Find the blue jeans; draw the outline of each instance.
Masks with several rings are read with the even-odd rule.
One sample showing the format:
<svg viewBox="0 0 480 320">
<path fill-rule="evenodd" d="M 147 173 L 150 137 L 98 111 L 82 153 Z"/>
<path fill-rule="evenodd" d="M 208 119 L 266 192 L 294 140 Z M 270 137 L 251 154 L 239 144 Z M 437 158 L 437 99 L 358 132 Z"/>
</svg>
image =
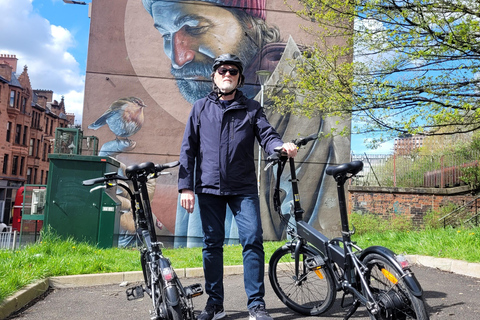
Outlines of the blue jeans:
<svg viewBox="0 0 480 320">
<path fill-rule="evenodd" d="M 205 290 L 209 297 L 206 304 L 218 304 L 223 305 L 224 299 L 223 274 L 223 247 L 225 236 L 225 222 L 227 206 L 229 206 L 236 220 L 240 242 L 243 248 L 244 285 L 248 300 L 247 307 L 251 308 L 264 302 L 265 289 L 264 284 L 264 272 L 265 256 L 263 248 L 263 233 L 260 216 L 259 199 L 257 194 L 225 196 L 219 196 L 207 194 L 198 194 L 198 203 L 204 236 L 203 261 L 205 280 Z"/>
</svg>

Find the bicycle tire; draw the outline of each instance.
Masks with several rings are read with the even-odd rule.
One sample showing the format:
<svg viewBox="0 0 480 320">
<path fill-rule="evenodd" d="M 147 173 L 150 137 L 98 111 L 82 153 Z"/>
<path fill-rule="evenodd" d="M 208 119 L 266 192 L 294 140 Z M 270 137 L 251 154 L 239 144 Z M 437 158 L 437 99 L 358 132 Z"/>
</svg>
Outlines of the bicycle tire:
<svg viewBox="0 0 480 320">
<path fill-rule="evenodd" d="M 319 255 L 319 252 L 306 245 L 300 248 L 300 257 L 299 268 L 308 272 L 302 276 L 302 281 L 295 281 L 295 259 L 294 257 L 295 243 L 289 245 L 285 245 L 277 249 L 273 254 L 269 262 L 269 271 L 268 271 L 270 282 L 274 291 L 280 300 L 289 308 L 303 315 L 312 316 L 316 316 L 325 312 L 331 307 L 335 300 L 336 296 L 336 292 L 332 274 L 328 268 L 324 267 L 317 270 L 308 270 L 304 263 L 306 258 Z"/>
<path fill-rule="evenodd" d="M 150 272 L 148 272 L 148 270 L 147 259 L 150 259 L 146 257 L 148 256 L 146 250 L 143 251 L 141 251 L 141 265 L 144 279 L 146 288 L 150 288 L 151 286 L 151 279 Z"/>
<path fill-rule="evenodd" d="M 367 269 L 365 276 L 370 290 L 380 306 L 380 312 L 375 315 L 370 314 L 370 319 L 375 320 L 391 319 L 394 320 L 407 320 L 411 319 L 422 320 L 428 320 L 429 318 L 426 308 L 423 296 L 419 297 L 413 295 L 407 287 L 403 278 L 399 275 L 394 266 L 387 258 L 375 253 L 369 253 L 363 258 L 363 262 Z M 364 295 L 367 289 L 363 288 Z M 395 279 L 391 278 L 392 274 Z"/>
<path fill-rule="evenodd" d="M 180 303 L 175 306 L 169 305 L 167 302 L 167 307 L 168 315 L 170 320 L 183 320 L 182 309 Z"/>
<path fill-rule="evenodd" d="M 193 303 L 192 298 L 187 297 L 185 290 L 179 278 L 177 276 L 176 281 L 176 285 L 178 290 L 179 296 L 179 302 L 181 306 L 182 309 L 183 319 L 188 320 L 196 320 L 196 318 L 194 312 L 194 307 Z"/>
</svg>

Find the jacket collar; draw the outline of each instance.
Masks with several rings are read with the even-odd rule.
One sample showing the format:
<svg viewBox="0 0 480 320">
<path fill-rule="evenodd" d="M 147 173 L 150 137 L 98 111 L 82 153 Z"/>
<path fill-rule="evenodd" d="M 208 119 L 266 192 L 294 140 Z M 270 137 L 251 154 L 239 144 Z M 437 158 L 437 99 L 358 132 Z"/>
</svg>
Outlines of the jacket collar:
<svg viewBox="0 0 480 320">
<path fill-rule="evenodd" d="M 243 92 L 237 89 L 235 94 L 234 101 L 231 105 L 231 107 L 237 107 L 240 105 L 245 105 L 247 97 L 243 94 Z M 212 91 L 207 97 L 208 100 L 215 103 L 219 103 L 219 99 L 218 94 Z"/>
</svg>

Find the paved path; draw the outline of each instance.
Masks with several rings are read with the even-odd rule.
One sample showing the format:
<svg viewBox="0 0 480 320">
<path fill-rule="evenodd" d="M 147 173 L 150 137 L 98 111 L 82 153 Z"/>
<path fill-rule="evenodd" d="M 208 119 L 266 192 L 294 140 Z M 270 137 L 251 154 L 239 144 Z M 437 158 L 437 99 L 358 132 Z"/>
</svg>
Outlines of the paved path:
<svg viewBox="0 0 480 320">
<path fill-rule="evenodd" d="M 127 301 L 125 297 L 125 289 L 116 284 L 90 287 L 81 287 L 51 290 L 47 295 L 21 313 L 6 319 L 42 320 L 47 319 L 91 320 L 104 319 L 125 319 L 132 320 L 149 319 L 150 300 L 147 295 L 143 300 Z M 480 319 L 480 305 L 477 300 L 480 295 L 480 279 L 456 274 L 422 266 L 413 266 L 413 270 L 423 287 L 431 319 Z M 248 314 L 245 310 L 246 298 L 243 288 L 243 275 L 230 275 L 225 277 L 225 287 L 226 295 L 225 308 L 228 316 L 225 320 L 248 319 Z M 266 295 L 267 309 L 276 320 L 285 320 L 303 318 L 298 314 L 292 312 L 279 301 L 273 292 L 266 275 Z M 346 311 L 339 309 L 340 297 L 338 297 L 334 307 L 321 318 L 326 319 L 342 319 Z M 206 299 L 206 294 L 194 299 L 196 311 L 203 309 Z M 363 308 L 359 308 L 358 312 L 351 319 L 369 320 Z M 202 278 L 186 278 L 181 281 L 185 285 L 203 281 Z"/>
</svg>

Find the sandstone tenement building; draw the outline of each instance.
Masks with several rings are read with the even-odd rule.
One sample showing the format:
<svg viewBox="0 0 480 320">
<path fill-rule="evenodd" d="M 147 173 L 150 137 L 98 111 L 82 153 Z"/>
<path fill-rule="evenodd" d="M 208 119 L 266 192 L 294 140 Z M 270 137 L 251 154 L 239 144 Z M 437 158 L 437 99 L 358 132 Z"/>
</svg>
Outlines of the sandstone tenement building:
<svg viewBox="0 0 480 320">
<path fill-rule="evenodd" d="M 9 225 L 12 213 L 12 205 L 17 189 L 26 184 L 46 184 L 47 180 L 49 167 L 48 156 L 53 150 L 52 142 L 54 139 L 56 127 L 67 127 L 73 125 L 75 115 L 66 113 L 63 98 L 60 102 L 53 100 L 53 90 L 33 90 L 28 73 L 28 67 L 24 67 L 21 73 L 17 75 L 17 59 L 15 55 L 7 54 L 0 54 L 0 182 L 0 221 Z"/>
</svg>

